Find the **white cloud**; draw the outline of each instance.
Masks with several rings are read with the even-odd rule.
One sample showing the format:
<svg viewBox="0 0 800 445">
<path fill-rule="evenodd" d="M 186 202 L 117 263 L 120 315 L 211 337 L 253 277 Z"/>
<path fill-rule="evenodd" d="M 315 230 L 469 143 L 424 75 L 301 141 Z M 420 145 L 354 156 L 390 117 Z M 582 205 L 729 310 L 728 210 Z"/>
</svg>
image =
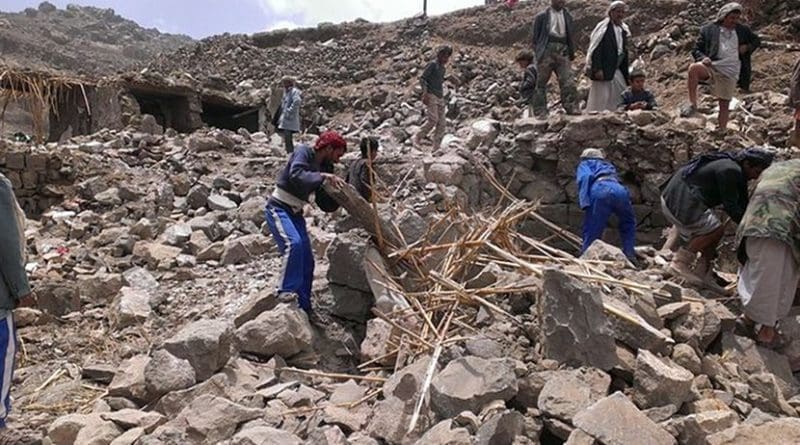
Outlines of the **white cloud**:
<svg viewBox="0 0 800 445">
<path fill-rule="evenodd" d="M 372 22 L 384 22 L 397 20 L 415 15 L 422 12 L 423 0 L 303 0 L 299 1 L 285 0 L 258 0 L 265 11 L 271 11 L 281 17 L 300 17 L 304 26 L 312 26 L 322 22 L 330 22 L 337 23 L 362 18 Z M 485 4 L 483 0 L 428 0 L 428 15 L 436 15 L 459 9 Z"/>
</svg>

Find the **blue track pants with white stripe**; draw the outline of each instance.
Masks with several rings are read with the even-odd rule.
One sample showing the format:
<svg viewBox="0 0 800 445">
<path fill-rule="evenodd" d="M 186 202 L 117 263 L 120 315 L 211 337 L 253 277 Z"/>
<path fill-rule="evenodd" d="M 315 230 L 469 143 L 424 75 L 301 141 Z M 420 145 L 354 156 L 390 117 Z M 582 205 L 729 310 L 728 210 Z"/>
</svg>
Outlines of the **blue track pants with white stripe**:
<svg viewBox="0 0 800 445">
<path fill-rule="evenodd" d="M 0 413 L 0 428 L 6 428 L 6 419 L 11 409 L 11 401 L 10 392 L 15 364 L 15 358 L 17 349 L 16 336 L 16 330 L 13 319 L 13 313 L 10 310 L 4 318 L 0 318 L 0 386 Z"/>
<path fill-rule="evenodd" d="M 287 209 L 270 201 L 266 206 L 265 215 L 266 221 L 283 257 L 283 265 L 280 279 L 279 292 L 290 292 L 298 294 L 300 307 L 307 312 L 311 312 L 311 297 L 314 272 L 314 258 L 303 215 L 299 213 L 294 213 Z"/>
</svg>

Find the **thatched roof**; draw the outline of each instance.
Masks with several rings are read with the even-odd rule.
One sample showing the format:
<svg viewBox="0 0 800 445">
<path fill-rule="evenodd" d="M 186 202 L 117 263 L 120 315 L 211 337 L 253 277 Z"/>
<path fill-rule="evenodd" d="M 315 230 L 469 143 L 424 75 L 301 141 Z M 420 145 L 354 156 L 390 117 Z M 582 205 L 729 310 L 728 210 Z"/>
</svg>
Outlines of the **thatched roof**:
<svg viewBox="0 0 800 445">
<path fill-rule="evenodd" d="M 74 88 L 80 88 L 86 102 L 87 109 L 90 109 L 84 86 L 94 84 L 85 80 L 52 73 L 28 71 L 5 67 L 0 67 L 0 125 L 2 125 L 7 107 L 12 102 L 22 99 L 26 99 L 33 121 L 33 133 L 40 143 L 44 140 L 46 130 L 44 126 L 46 113 L 50 111 L 57 115 L 58 111 L 57 103 L 61 97 Z"/>
</svg>

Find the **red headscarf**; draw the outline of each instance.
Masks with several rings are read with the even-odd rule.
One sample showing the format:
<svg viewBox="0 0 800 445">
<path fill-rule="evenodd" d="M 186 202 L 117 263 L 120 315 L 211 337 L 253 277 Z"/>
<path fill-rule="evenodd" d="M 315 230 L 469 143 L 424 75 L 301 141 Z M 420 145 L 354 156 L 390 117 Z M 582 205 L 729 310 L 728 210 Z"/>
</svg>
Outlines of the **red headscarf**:
<svg viewBox="0 0 800 445">
<path fill-rule="evenodd" d="M 339 148 L 346 149 L 346 141 L 338 132 L 334 131 L 324 131 L 319 137 L 316 142 L 314 146 L 315 150 L 320 150 L 325 148 L 329 146 L 333 146 L 335 148 Z"/>
</svg>

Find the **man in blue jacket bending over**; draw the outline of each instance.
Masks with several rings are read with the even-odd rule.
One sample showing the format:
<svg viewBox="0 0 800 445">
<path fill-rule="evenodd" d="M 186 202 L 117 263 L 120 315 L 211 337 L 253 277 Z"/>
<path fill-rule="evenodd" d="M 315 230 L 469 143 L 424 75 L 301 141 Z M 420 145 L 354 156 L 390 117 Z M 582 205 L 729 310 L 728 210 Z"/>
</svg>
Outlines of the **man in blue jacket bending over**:
<svg viewBox="0 0 800 445">
<path fill-rule="evenodd" d="M 341 135 L 333 131 L 327 131 L 320 135 L 313 148 L 304 144 L 299 145 L 291 155 L 284 170 L 279 175 L 275 190 L 267 202 L 265 213 L 266 221 L 283 257 L 283 266 L 278 293 L 292 293 L 297 295 L 300 307 L 308 313 L 311 313 L 311 295 L 314 271 L 314 258 L 303 215 L 303 208 L 308 201 L 309 196 L 314 192 L 316 204 L 325 212 L 332 212 L 337 210 L 339 206 L 322 188 L 324 182 L 340 187 L 345 182 L 333 174 L 334 167 L 346 150 L 346 142 Z"/>
<path fill-rule="evenodd" d="M 603 152 L 599 149 L 590 148 L 583 151 L 580 162 L 577 168 L 577 180 L 580 206 L 585 212 L 585 218 L 583 228 L 583 238 L 582 253 L 586 251 L 593 242 L 601 237 L 607 226 L 609 217 L 614 213 L 618 219 L 620 236 L 623 244 L 622 251 L 634 266 L 638 265 L 634 248 L 635 242 L 636 221 L 628 190 L 619 181 L 616 168 L 609 162 L 605 160 Z"/>
</svg>

